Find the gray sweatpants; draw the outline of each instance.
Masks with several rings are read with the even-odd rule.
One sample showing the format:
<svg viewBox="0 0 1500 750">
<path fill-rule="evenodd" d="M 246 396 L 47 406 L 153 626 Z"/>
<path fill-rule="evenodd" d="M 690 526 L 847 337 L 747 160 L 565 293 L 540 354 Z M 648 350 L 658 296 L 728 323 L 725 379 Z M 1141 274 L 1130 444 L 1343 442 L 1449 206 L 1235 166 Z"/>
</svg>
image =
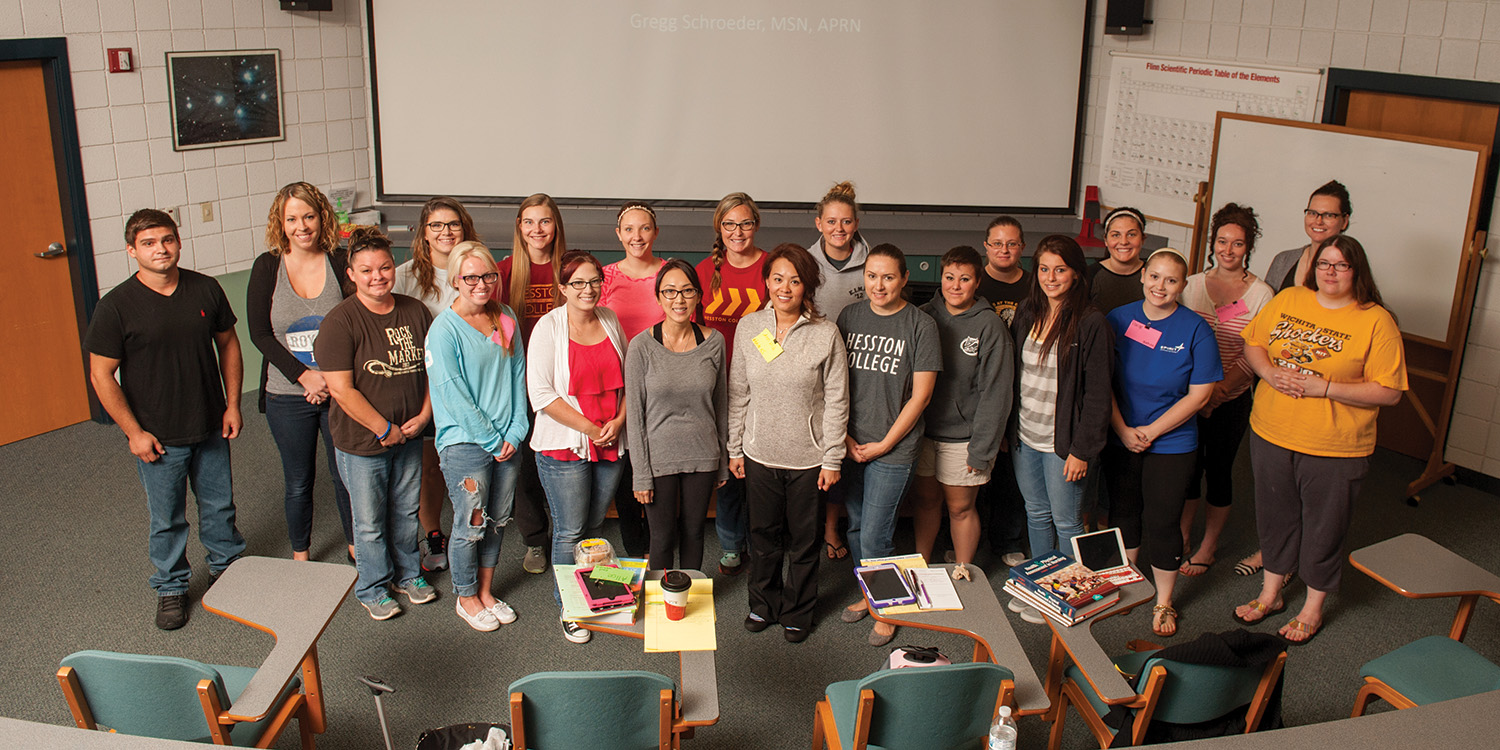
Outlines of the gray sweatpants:
<svg viewBox="0 0 1500 750">
<path fill-rule="evenodd" d="M 1252 430 L 1250 437 L 1251 460 L 1254 474 L 1257 527 L 1265 569 L 1276 574 L 1298 573 L 1310 588 L 1329 593 L 1338 591 L 1343 565 L 1343 546 L 1352 515 L 1353 506 L 1369 464 L 1369 457 L 1320 457 L 1289 450 L 1266 441 Z"/>
</svg>

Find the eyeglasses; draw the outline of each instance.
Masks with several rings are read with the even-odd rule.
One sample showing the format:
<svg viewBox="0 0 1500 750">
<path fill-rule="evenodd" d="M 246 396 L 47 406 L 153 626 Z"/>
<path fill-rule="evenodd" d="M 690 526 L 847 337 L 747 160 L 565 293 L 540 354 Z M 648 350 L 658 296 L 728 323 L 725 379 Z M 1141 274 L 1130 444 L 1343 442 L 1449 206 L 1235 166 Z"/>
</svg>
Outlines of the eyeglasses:
<svg viewBox="0 0 1500 750">
<path fill-rule="evenodd" d="M 445 229 L 456 233 L 462 230 L 462 221 L 455 220 L 447 222 L 430 222 L 425 225 L 428 230 L 434 233 L 440 233 Z"/>
<path fill-rule="evenodd" d="M 696 298 L 700 294 L 698 290 L 690 287 L 685 289 L 674 289 L 668 288 L 659 290 L 659 294 L 669 300 L 675 300 L 680 296 L 687 301 Z"/>
<path fill-rule="evenodd" d="M 1331 262 L 1324 260 L 1318 260 L 1315 265 L 1318 271 L 1325 271 L 1332 269 L 1341 273 L 1349 271 L 1352 267 L 1350 263 L 1346 262 Z"/>
<path fill-rule="evenodd" d="M 1331 222 L 1346 216 L 1341 212 L 1320 212 L 1309 208 L 1304 211 L 1305 216 L 1309 219 L 1319 219 Z"/>
<path fill-rule="evenodd" d="M 721 232 L 726 233 L 730 233 L 737 229 L 748 232 L 756 227 L 758 222 L 754 220 L 740 221 L 742 222 L 724 221 L 720 223 Z"/>
<path fill-rule="evenodd" d="M 466 275 L 459 277 L 468 287 L 472 288 L 478 285 L 481 281 L 487 285 L 491 285 L 497 282 L 500 276 L 497 272 L 491 272 L 480 275 Z"/>
<path fill-rule="evenodd" d="M 575 280 L 567 282 L 566 285 L 577 291 L 582 291 L 588 288 L 598 289 L 602 287 L 603 281 L 602 277 L 598 277 L 590 280 Z"/>
<path fill-rule="evenodd" d="M 988 247 L 993 249 L 997 249 L 1019 250 L 1025 247 L 1024 241 L 1011 240 L 1003 243 L 986 241 L 984 244 Z"/>
</svg>

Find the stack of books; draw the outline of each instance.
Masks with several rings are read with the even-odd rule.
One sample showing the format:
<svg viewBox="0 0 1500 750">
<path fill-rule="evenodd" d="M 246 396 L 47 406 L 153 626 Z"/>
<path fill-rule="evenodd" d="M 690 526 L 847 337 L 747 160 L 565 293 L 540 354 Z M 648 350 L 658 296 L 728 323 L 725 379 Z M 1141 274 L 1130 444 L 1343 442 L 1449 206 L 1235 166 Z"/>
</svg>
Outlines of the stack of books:
<svg viewBox="0 0 1500 750">
<path fill-rule="evenodd" d="M 632 601 L 615 606 L 594 608 L 589 607 L 590 598 L 575 572 L 580 566 L 566 564 L 553 566 L 555 578 L 562 601 L 562 616 L 565 620 L 594 624 L 631 625 L 637 620 L 646 568 L 644 559 L 620 558 L 618 567 L 629 573 L 629 583 L 625 584 L 636 594 Z"/>
<path fill-rule="evenodd" d="M 1119 600 L 1118 586 L 1060 552 L 1055 550 L 1039 556 L 1027 563 L 1012 568 L 1003 590 L 1063 625 L 1071 626 L 1107 608 Z"/>
</svg>

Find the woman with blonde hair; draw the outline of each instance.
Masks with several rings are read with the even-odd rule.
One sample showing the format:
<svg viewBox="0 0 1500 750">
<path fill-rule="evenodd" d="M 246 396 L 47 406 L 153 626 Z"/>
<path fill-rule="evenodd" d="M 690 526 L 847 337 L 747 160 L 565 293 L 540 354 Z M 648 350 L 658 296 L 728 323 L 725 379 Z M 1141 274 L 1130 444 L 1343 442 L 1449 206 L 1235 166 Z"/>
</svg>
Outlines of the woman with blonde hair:
<svg viewBox="0 0 1500 750">
<path fill-rule="evenodd" d="M 447 266 L 451 250 L 463 241 L 480 241 L 472 218 L 460 201 L 449 197 L 440 196 L 429 199 L 423 206 L 412 241 L 412 259 L 397 268 L 393 292 L 416 298 L 426 306 L 433 318 L 451 305 L 458 293 L 447 281 Z M 419 518 L 423 532 L 421 563 L 423 571 L 438 571 L 448 568 L 446 554 L 447 539 L 441 529 L 442 504 L 446 490 L 438 453 L 431 438 L 423 438 L 423 460 Z"/>
<path fill-rule="evenodd" d="M 268 215 L 265 236 L 267 251 L 255 259 L 247 289 L 246 310 L 251 339 L 263 356 L 260 385 L 260 406 L 281 456 L 285 487 L 284 507 L 294 560 L 310 560 L 317 444 L 321 433 L 348 554 L 352 559 L 354 546 L 349 493 L 338 472 L 329 421 L 330 393 L 312 351 L 322 319 L 344 299 L 343 285 L 347 264 L 346 255 L 338 249 L 338 218 L 329 201 L 318 188 L 304 181 L 285 185 L 275 196 Z"/>
</svg>

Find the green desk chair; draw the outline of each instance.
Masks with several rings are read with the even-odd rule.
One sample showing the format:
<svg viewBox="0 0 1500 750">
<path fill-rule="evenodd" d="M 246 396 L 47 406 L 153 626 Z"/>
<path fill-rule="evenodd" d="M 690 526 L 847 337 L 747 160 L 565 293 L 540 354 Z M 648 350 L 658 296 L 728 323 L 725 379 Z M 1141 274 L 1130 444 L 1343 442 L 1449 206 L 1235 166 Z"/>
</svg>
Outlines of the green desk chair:
<svg viewBox="0 0 1500 750">
<path fill-rule="evenodd" d="M 235 722 L 226 711 L 258 671 L 254 668 L 214 665 L 181 658 L 84 650 L 63 658 L 56 676 L 78 727 L 97 731 L 101 725 L 119 733 L 167 739 L 261 748 L 270 748 L 290 719 L 297 718 L 304 750 L 315 748 L 312 729 L 306 715 L 307 697 L 301 690 L 301 679 L 292 674 L 272 713 L 258 722 Z"/>
<path fill-rule="evenodd" d="M 1135 710 L 1131 729 L 1131 745 L 1141 745 L 1152 721 L 1188 724 L 1213 720 L 1237 710 L 1245 709 L 1245 734 L 1257 729 L 1286 660 L 1285 649 L 1266 667 L 1239 668 L 1186 663 L 1154 658 L 1159 646 L 1115 659 L 1115 667 L 1126 676 L 1141 674 L 1144 687 L 1132 700 L 1121 705 Z M 1053 707 L 1055 712 L 1049 743 L 1049 750 L 1057 750 L 1060 744 L 1068 707 L 1072 705 L 1084 719 L 1101 748 L 1108 748 L 1113 741 L 1117 730 L 1107 725 L 1103 717 L 1112 709 L 1098 695 L 1082 671 L 1075 665 L 1067 667 L 1060 693 Z"/>
<path fill-rule="evenodd" d="M 1448 635 L 1423 638 L 1365 663 L 1359 672 L 1365 683 L 1357 693 L 1352 716 L 1361 716 L 1375 698 L 1382 698 L 1399 710 L 1500 689 L 1500 668 L 1462 642 L 1478 595 L 1464 595 Z"/>
<path fill-rule="evenodd" d="M 1001 705 L 1013 705 L 1013 673 L 1007 668 L 988 662 L 969 663 L 879 671 L 859 680 L 842 681 L 827 686 L 825 698 L 816 704 L 812 747 L 845 750 L 876 748 L 923 750 L 983 749 L 991 723 Z"/>
<path fill-rule="evenodd" d="M 599 671 L 595 672 L 540 672 L 518 679 L 509 686 L 509 700 L 514 750 L 546 750 L 596 747 L 623 750 L 671 749 L 677 747 L 673 723 L 678 713 L 674 700 L 674 681 L 659 674 L 642 671 Z"/>
</svg>

